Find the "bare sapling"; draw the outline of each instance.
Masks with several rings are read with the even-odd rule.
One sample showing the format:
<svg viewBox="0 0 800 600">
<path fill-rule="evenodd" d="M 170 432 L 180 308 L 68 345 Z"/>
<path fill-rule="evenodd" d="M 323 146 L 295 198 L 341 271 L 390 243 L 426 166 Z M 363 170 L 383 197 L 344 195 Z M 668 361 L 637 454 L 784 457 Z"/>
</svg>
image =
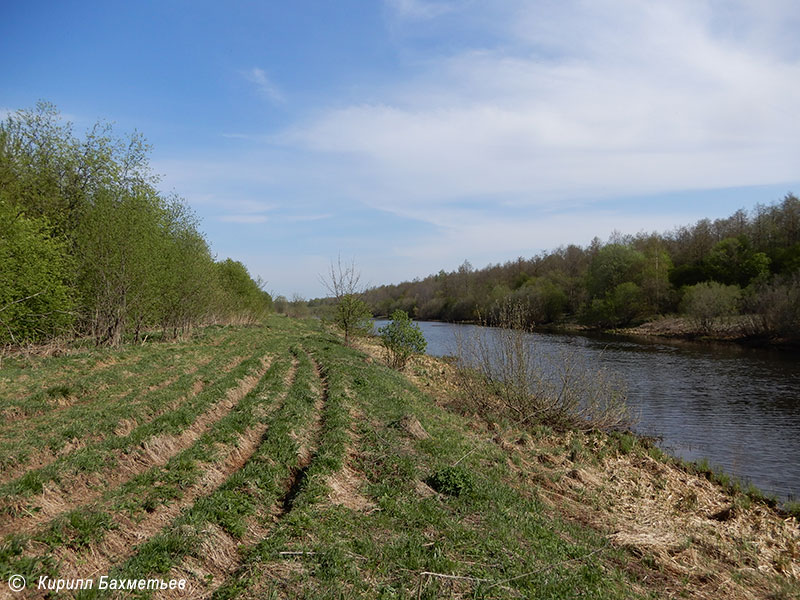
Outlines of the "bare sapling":
<svg viewBox="0 0 800 600">
<path fill-rule="evenodd" d="M 460 385 L 467 399 L 478 412 L 487 416 L 507 418 L 521 426 L 544 424 L 558 429 L 605 430 L 628 428 L 633 422 L 628 405 L 625 383 L 607 368 L 593 364 L 574 351 L 551 353 L 538 347 L 526 321 L 524 307 L 507 301 L 499 308 L 495 328 L 478 330 L 457 339 L 458 372 Z"/>
</svg>

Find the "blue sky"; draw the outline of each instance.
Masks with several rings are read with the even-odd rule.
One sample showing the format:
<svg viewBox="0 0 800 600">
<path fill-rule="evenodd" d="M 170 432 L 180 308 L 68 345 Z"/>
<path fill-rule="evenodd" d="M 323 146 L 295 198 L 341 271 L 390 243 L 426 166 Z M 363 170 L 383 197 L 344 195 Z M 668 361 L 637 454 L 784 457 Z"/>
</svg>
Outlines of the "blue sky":
<svg viewBox="0 0 800 600">
<path fill-rule="evenodd" d="M 191 204 L 216 254 L 240 260 L 276 294 L 324 295 L 318 276 L 336 256 L 357 262 L 364 280 L 375 286 L 456 268 L 466 259 L 477 267 L 619 232 L 659 231 L 779 200 L 786 192 L 800 192 L 800 5 L 794 0 L 529 0 L 396 0 L 264 2 L 251 1 L 67 2 L 5 2 L 0 28 L 0 111 L 31 107 L 39 99 L 51 100 L 81 132 L 100 118 L 114 122 L 117 133 L 141 130 L 153 146 L 151 161 L 165 192 L 177 192 Z"/>
</svg>

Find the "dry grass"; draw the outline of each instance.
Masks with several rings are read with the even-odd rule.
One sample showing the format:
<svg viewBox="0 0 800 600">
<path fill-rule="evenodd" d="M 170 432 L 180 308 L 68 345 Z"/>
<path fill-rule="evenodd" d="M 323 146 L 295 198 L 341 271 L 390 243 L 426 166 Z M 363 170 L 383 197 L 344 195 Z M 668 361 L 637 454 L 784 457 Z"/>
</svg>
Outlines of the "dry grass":
<svg viewBox="0 0 800 600">
<path fill-rule="evenodd" d="M 340 505 L 355 511 L 365 512 L 375 508 L 375 503 L 364 496 L 360 491 L 363 487 L 365 483 L 365 478 L 362 474 L 345 465 L 340 471 L 326 479 L 326 484 L 330 490 L 328 500 L 333 504 Z"/>
<path fill-rule="evenodd" d="M 520 433 L 508 431 L 494 439 L 509 455 L 509 464 L 524 484 L 536 483 L 540 490 L 540 496 L 555 514 L 589 525 L 605 534 L 616 546 L 630 550 L 632 562 L 643 560 L 650 562 L 660 574 L 671 580 L 674 590 L 687 590 L 692 598 L 725 599 L 765 598 L 780 585 L 782 578 L 797 583 L 800 576 L 800 531 L 796 519 L 783 517 L 763 504 L 754 503 L 749 506 L 725 493 L 719 486 L 676 465 L 657 460 L 641 452 L 620 455 L 607 448 L 609 455 L 591 461 L 605 450 L 588 439 L 583 440 L 589 449 L 587 460 L 578 466 L 565 455 L 573 442 L 569 434 L 555 434 L 534 443 L 519 444 L 512 440 Z"/>
<path fill-rule="evenodd" d="M 351 466 L 357 463 L 357 457 L 354 449 L 360 446 L 358 434 L 353 430 L 353 425 L 363 418 L 363 414 L 358 413 L 351 409 L 350 414 L 351 426 L 349 432 L 349 442 L 345 452 L 345 459 L 343 467 L 337 472 L 332 474 L 326 478 L 326 484 L 329 490 L 328 501 L 333 504 L 342 506 L 358 512 L 368 512 L 376 507 L 375 503 L 363 495 L 361 491 L 366 488 L 366 476 Z M 417 420 L 420 430 L 422 428 Z"/>
</svg>

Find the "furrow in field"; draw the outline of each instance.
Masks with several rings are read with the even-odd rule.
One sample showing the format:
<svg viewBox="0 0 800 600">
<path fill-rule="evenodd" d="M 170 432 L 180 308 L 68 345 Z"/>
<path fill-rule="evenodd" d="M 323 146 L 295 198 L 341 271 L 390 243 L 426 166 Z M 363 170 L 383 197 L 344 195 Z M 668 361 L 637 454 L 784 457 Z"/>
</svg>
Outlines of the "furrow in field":
<svg viewBox="0 0 800 600">
<path fill-rule="evenodd" d="M 14 518 L 0 526 L 0 537 L 12 533 L 29 532 L 38 525 L 62 513 L 92 502 L 108 491 L 150 468 L 165 465 L 170 458 L 191 445 L 216 422 L 229 412 L 243 397 L 253 389 L 268 368 L 268 359 L 262 358 L 260 366 L 254 371 L 244 376 L 235 386 L 228 389 L 221 400 L 210 403 L 210 408 L 198 416 L 179 434 L 167 433 L 151 436 L 143 440 L 136 451 L 126 454 L 122 449 L 111 452 L 115 462 L 114 469 L 85 474 L 77 474 L 69 478 L 67 490 L 57 485 L 50 486 Z"/>
<path fill-rule="evenodd" d="M 315 389 L 313 366 L 305 353 L 294 350 L 298 366 L 295 378 L 279 411 L 273 416 L 260 445 L 247 463 L 212 494 L 197 500 L 193 506 L 159 534 L 140 546 L 134 556 L 114 572 L 115 576 L 140 576 L 156 572 L 165 573 L 165 577 L 178 576 L 189 580 L 191 588 L 184 596 L 198 597 L 209 593 L 209 576 L 219 581 L 238 567 L 240 559 L 237 549 L 242 544 L 257 540 L 272 528 L 277 505 L 287 494 L 294 476 L 299 470 L 301 446 L 310 438 L 309 432 L 318 418 L 322 391 Z M 169 574 L 159 568 L 165 563 L 170 565 Z M 178 544 L 180 551 L 173 551 Z"/>
<path fill-rule="evenodd" d="M 269 416 L 285 401 L 285 392 L 275 399 L 268 397 L 269 403 L 260 402 L 257 408 L 260 414 L 258 424 L 246 430 L 225 447 L 223 457 L 216 462 L 202 465 L 203 473 L 202 479 L 186 491 L 180 500 L 167 505 L 163 505 L 144 515 L 133 518 L 120 514 L 116 520 L 118 527 L 105 535 L 102 541 L 90 548 L 80 551 L 62 547 L 54 553 L 61 566 L 59 576 L 65 578 L 87 577 L 87 573 L 101 574 L 128 559 L 140 545 L 150 539 L 167 526 L 197 501 L 212 494 L 234 474 L 242 468 L 257 450 L 269 425 Z M 287 372 L 284 382 L 291 382 L 296 368 L 292 367 Z M 211 547 L 208 551 L 220 551 Z"/>
<path fill-rule="evenodd" d="M 192 386 L 203 385 L 203 381 L 231 370 L 236 364 L 225 364 L 237 351 L 241 352 L 243 343 L 253 351 L 253 339 L 243 339 L 235 332 L 228 335 L 216 336 L 210 347 L 167 344 L 148 347 L 146 355 L 129 371 L 126 364 L 119 363 L 120 373 L 106 373 L 103 380 L 87 383 L 93 377 L 84 378 L 77 389 L 69 383 L 40 389 L 39 395 L 59 397 L 65 394 L 70 398 L 64 403 L 73 405 L 60 408 L 58 414 L 44 414 L 16 423 L 0 423 L 0 465 L 3 469 L 2 479 L 8 481 L 29 470 L 49 465 L 58 457 L 104 438 L 112 432 L 119 436 L 121 428 L 151 420 L 170 408 L 166 404 L 189 392 Z M 75 402 L 72 396 L 79 391 L 94 397 L 91 402 Z M 189 378 L 195 370 L 199 373 L 196 382 Z M 183 373 L 174 379 L 176 373 Z"/>
<path fill-rule="evenodd" d="M 268 530 L 260 530 L 258 537 L 244 540 L 250 548 L 244 553 L 239 553 L 234 569 L 228 568 L 224 579 L 218 583 L 216 576 L 209 585 L 199 576 L 193 582 L 192 597 L 207 598 L 212 597 L 231 598 L 244 596 L 257 598 L 268 592 L 260 586 L 267 580 L 280 579 L 280 573 L 294 564 L 286 561 L 315 555 L 308 547 L 309 539 L 304 535 L 298 548 L 294 530 L 296 523 L 304 522 L 303 515 L 313 515 L 313 506 L 330 498 L 331 490 L 328 484 L 334 474 L 342 469 L 345 449 L 350 442 L 351 416 L 339 380 L 333 388 L 325 370 L 315 362 L 315 373 L 321 389 L 312 425 L 299 450 L 297 468 L 292 470 L 292 475 L 285 483 L 283 496 L 275 503 L 273 522 Z M 186 571 L 173 571 L 174 575 L 188 576 Z M 299 510 L 298 520 L 287 518 Z"/>
<path fill-rule="evenodd" d="M 200 393 L 206 385 L 205 378 L 218 369 L 210 357 L 179 376 L 149 385 L 145 391 L 135 390 L 119 398 L 101 398 L 105 402 L 93 402 L 88 405 L 74 406 L 54 420 L 49 414 L 39 422 L 24 422 L 6 435 L 13 436 L 12 445 L 19 446 L 25 444 L 24 439 L 35 436 L 39 445 L 46 444 L 43 448 L 29 450 L 24 447 L 19 449 L 27 455 L 24 459 L 17 455 L 17 465 L 4 469 L 2 479 L 4 483 L 10 482 L 30 472 L 44 469 L 61 459 L 66 461 L 70 455 L 88 446 L 100 444 L 112 435 L 123 439 L 138 426 L 143 426 L 175 408 Z M 171 401 L 166 398 L 174 391 L 178 396 Z"/>
<path fill-rule="evenodd" d="M 209 345 L 200 346 L 194 341 L 150 344 L 146 346 L 129 346 L 119 349 L 100 351 L 108 354 L 103 358 L 93 359 L 91 355 L 60 365 L 65 359 L 40 359 L 31 369 L 36 377 L 29 376 L 28 369 L 18 369 L 19 376 L 0 380 L 0 416 L 4 419 L 0 426 L 0 436 L 7 437 L 6 427 L 13 422 L 63 411 L 71 406 L 91 403 L 98 399 L 121 397 L 120 391 L 130 387 L 132 381 L 152 381 L 151 390 L 164 385 L 162 379 L 169 381 L 169 374 L 188 364 L 201 365 L 207 363 L 213 356 L 201 356 L 219 346 L 227 348 L 237 337 L 234 332 L 217 335 Z M 98 394 L 104 387 L 107 391 L 101 398 Z"/>
<path fill-rule="evenodd" d="M 290 478 L 285 486 L 286 492 L 277 502 L 274 518 L 276 522 L 283 518 L 292 510 L 293 504 L 306 478 L 309 467 L 317 451 L 317 446 L 322 425 L 323 411 L 328 399 L 327 387 L 320 374 L 319 366 L 314 362 L 314 369 L 315 379 L 314 390 L 316 398 L 313 409 L 313 419 L 310 426 L 302 436 L 295 436 L 298 444 L 297 461 L 296 465 L 292 470 Z"/>
<path fill-rule="evenodd" d="M 288 360 L 280 358 L 275 360 L 257 386 L 194 444 L 169 460 L 163 467 L 153 467 L 129 480 L 119 487 L 106 493 L 101 500 L 61 515 L 38 529 L 28 538 L 16 536 L 17 543 L 7 537 L 5 547 L 12 555 L 0 556 L 0 572 L 22 572 L 30 578 L 53 572 L 54 559 L 63 560 L 65 556 L 81 568 L 79 574 L 86 578 L 85 565 L 88 559 L 102 548 L 111 549 L 122 539 L 129 542 L 122 556 L 129 554 L 135 543 L 142 541 L 142 533 L 148 527 L 157 529 L 164 523 L 167 507 L 179 510 L 215 486 L 214 479 L 219 479 L 219 472 L 228 473 L 243 461 L 242 454 L 252 443 L 253 431 L 270 418 L 282 390 L 286 389 L 285 376 L 290 367 Z M 113 538 L 118 531 L 136 533 Z M 119 562 L 120 558 L 111 556 L 108 563 Z"/>
<path fill-rule="evenodd" d="M 194 598 L 209 598 L 224 580 L 241 566 L 242 559 L 241 549 L 254 544 L 267 535 L 272 527 L 275 513 L 274 507 L 261 505 L 255 512 L 244 520 L 243 534 L 238 538 L 215 523 L 209 523 L 204 527 L 200 544 L 201 551 L 195 556 L 188 556 L 171 569 L 167 579 L 186 579 L 188 583 L 187 590 L 160 591 L 155 593 L 154 598 L 166 599 L 179 598 L 188 596 Z M 315 401 L 315 411 L 317 411 L 318 401 Z M 292 382 L 287 381 L 287 390 Z M 314 419 L 318 416 L 315 412 Z"/>
<path fill-rule="evenodd" d="M 22 407 L 40 397 L 43 392 L 52 387 L 84 388 L 89 389 L 95 382 L 104 380 L 105 372 L 114 368 L 121 369 L 138 368 L 138 363 L 143 360 L 144 355 L 132 354 L 127 348 L 117 354 L 100 360 L 90 367 L 85 366 L 89 358 L 76 359 L 70 366 L 61 365 L 59 368 L 51 366 L 43 368 L 34 366 L 30 369 L 33 373 L 26 373 L 27 369 L 20 369 L 21 373 L 18 377 L 0 383 L 0 393 L 3 400 L 0 404 L 0 415 L 6 416 L 4 412 L 8 408 Z M 132 352 L 138 352 L 138 348 Z"/>
<path fill-rule="evenodd" d="M 9 399 L 0 410 L 0 416 L 3 420 L 1 437 L 5 438 L 14 437 L 14 428 L 10 425 L 20 423 L 17 427 L 24 427 L 58 417 L 70 417 L 64 412 L 74 406 L 85 406 L 110 396 L 121 396 L 124 389 L 129 386 L 132 378 L 148 377 L 152 382 L 150 389 L 158 389 L 175 381 L 176 377 L 158 381 L 169 374 L 171 369 L 163 367 L 164 356 L 155 352 L 147 360 L 118 365 L 119 373 L 108 373 L 110 367 L 90 376 L 49 386 L 33 394 L 20 399 Z M 108 379 L 113 376 L 114 380 L 110 384 Z"/>
</svg>

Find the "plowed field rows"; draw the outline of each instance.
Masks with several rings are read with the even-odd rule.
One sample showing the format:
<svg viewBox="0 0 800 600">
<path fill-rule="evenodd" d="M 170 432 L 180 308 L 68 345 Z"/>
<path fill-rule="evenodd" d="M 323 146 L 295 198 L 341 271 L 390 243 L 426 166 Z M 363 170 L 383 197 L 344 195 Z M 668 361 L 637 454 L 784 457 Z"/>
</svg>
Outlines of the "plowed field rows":
<svg viewBox="0 0 800 600">
<path fill-rule="evenodd" d="M 319 324 L 274 317 L 262 328 L 207 328 L 189 342 L 153 344 L 51 359 L 6 360 L 0 373 L 0 519 L 0 598 L 428 598 L 451 597 L 504 598 L 659 598 L 660 589 L 648 584 L 658 573 L 627 568 L 632 557 L 595 530 L 556 517 L 502 445 L 467 420 L 442 408 L 406 378 L 347 346 Z M 99 589 L 100 581 L 182 582 L 180 588 L 123 590 Z M 7 583 L 15 575 L 25 577 L 26 589 L 15 593 Z M 455 479 L 442 487 L 442 472 Z"/>
</svg>

